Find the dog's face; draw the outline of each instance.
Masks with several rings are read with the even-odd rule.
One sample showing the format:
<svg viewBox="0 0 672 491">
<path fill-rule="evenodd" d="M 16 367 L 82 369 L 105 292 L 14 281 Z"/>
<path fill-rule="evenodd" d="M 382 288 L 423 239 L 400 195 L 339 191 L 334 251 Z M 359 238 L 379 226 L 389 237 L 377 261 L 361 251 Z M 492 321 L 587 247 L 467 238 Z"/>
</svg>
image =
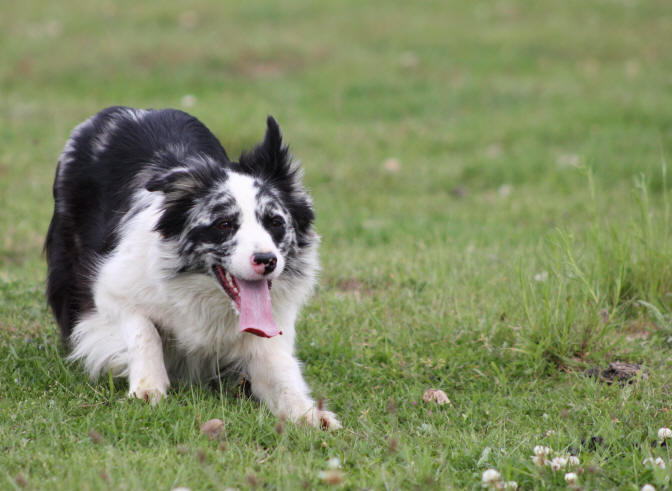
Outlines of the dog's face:
<svg viewBox="0 0 672 491">
<path fill-rule="evenodd" d="M 282 274 L 288 253 L 296 247 L 296 236 L 290 213 L 283 205 L 272 186 L 250 176 L 229 170 L 224 179 L 218 182 L 207 195 L 197 200 L 191 212 L 179 245 L 182 257 L 191 268 L 211 270 L 220 268 L 237 278 L 252 281 L 263 279 L 271 280 Z"/>
<path fill-rule="evenodd" d="M 298 169 L 292 166 L 286 147 L 282 145 L 279 127 L 273 118 L 269 118 L 265 140 L 251 152 L 242 154 L 239 163 L 220 163 L 202 155 L 182 156 L 181 165 L 148 181 L 146 188 L 151 191 L 161 191 L 165 196 L 162 214 L 155 228 L 166 239 L 176 246 L 180 262 L 179 271 L 209 275 L 217 281 L 233 302 L 242 319 L 248 309 L 254 310 L 251 315 L 268 316 L 263 312 L 270 309 L 270 296 L 268 292 L 272 281 L 292 269 L 292 264 L 313 236 L 311 226 L 313 215 L 310 199 L 301 185 Z M 272 326 L 267 329 L 253 325 L 255 334 L 268 335 L 273 332 Z M 256 318 L 243 322 L 263 323 L 269 320 Z"/>
</svg>

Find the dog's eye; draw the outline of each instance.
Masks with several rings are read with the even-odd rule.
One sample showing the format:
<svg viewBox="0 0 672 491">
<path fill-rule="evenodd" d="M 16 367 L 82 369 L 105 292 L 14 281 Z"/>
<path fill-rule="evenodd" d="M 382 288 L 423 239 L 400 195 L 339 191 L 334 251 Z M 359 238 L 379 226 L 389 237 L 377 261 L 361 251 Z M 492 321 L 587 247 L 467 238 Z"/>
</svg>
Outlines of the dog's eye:
<svg viewBox="0 0 672 491">
<path fill-rule="evenodd" d="M 271 217 L 270 224 L 270 225 L 275 228 L 280 228 L 284 227 L 285 223 L 284 219 L 280 216 L 279 215 L 275 215 Z"/>
<path fill-rule="evenodd" d="M 223 231 L 229 231 L 233 228 L 234 224 L 233 225 L 233 220 L 226 218 L 218 220 L 215 224 L 215 226 L 218 230 Z"/>
</svg>

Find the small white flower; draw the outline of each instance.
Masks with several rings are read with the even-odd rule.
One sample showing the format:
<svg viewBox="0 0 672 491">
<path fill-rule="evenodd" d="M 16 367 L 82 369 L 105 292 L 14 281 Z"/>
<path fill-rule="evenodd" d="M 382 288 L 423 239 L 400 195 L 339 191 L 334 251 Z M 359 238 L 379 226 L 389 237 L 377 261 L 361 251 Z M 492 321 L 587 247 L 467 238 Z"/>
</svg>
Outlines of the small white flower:
<svg viewBox="0 0 672 491">
<path fill-rule="evenodd" d="M 546 463 L 545 456 L 541 455 L 534 455 L 536 456 L 532 456 L 532 460 L 535 465 L 544 467 L 545 463 Z"/>
<path fill-rule="evenodd" d="M 663 427 L 658 430 L 658 439 L 663 440 L 672 438 L 672 432 L 671 428 Z"/>
<path fill-rule="evenodd" d="M 329 470 L 319 471 L 318 474 L 318 478 L 328 484 L 333 484 L 331 485 L 340 484 L 343 480 L 345 475 L 343 471 L 339 469 L 327 469 Z"/>
<path fill-rule="evenodd" d="M 548 272 L 546 271 L 541 271 L 541 272 L 534 275 L 534 280 L 538 282 L 544 282 L 548 280 Z"/>
<path fill-rule="evenodd" d="M 487 487 L 494 485 L 501 480 L 501 474 L 495 469 L 488 469 L 482 473 L 482 486 Z"/>
<path fill-rule="evenodd" d="M 572 455 L 568 457 L 568 465 L 572 466 L 576 466 L 580 465 L 580 461 L 578 457 Z"/>
<path fill-rule="evenodd" d="M 449 404 L 451 403 L 445 392 L 441 390 L 437 389 L 429 389 L 424 392 L 423 397 L 423 401 L 427 403 L 435 402 L 440 405 Z"/>
<path fill-rule="evenodd" d="M 563 457 L 555 457 L 555 458 L 551 460 L 549 465 L 550 465 L 552 469 L 557 471 L 558 470 L 567 466 L 567 458 Z"/>
<path fill-rule="evenodd" d="M 534 455 L 539 456 L 545 456 L 549 455 L 551 451 L 550 447 L 549 447 L 538 445 L 536 446 L 535 446 L 533 451 Z"/>
<path fill-rule="evenodd" d="M 335 469 L 340 468 L 341 464 L 339 459 L 337 457 L 333 457 L 327 461 L 327 468 L 331 469 Z"/>
<path fill-rule="evenodd" d="M 651 457 L 646 457 L 648 458 L 643 459 L 642 464 L 646 466 L 647 465 L 654 465 L 662 469 L 665 469 L 666 465 L 664 460 L 660 457 L 656 457 L 655 459 Z"/>
<path fill-rule="evenodd" d="M 574 472 L 569 472 L 564 475 L 564 481 L 571 485 L 576 483 L 578 480 L 578 475 Z"/>
<path fill-rule="evenodd" d="M 646 485 L 642 486 L 641 491 L 656 491 L 656 489 L 653 485 L 649 484 L 644 484 Z"/>
<path fill-rule="evenodd" d="M 397 158 L 391 157 L 383 161 L 382 168 L 387 172 L 395 174 L 399 172 L 401 168 L 400 162 Z"/>
<path fill-rule="evenodd" d="M 508 482 L 504 483 L 504 489 L 514 489 L 514 490 L 518 488 L 518 483 L 515 481 L 506 481 Z"/>
<path fill-rule="evenodd" d="M 511 194 L 512 190 L 512 186 L 508 184 L 503 184 L 498 188 L 497 192 L 500 197 L 507 197 Z"/>
<path fill-rule="evenodd" d="M 556 162 L 559 167 L 566 167 L 570 166 L 575 167 L 579 166 L 581 162 L 581 157 L 576 154 L 564 154 L 560 155 L 556 158 Z"/>
<path fill-rule="evenodd" d="M 192 94 L 185 94 L 181 99 L 181 106 L 185 108 L 191 108 L 195 106 L 197 101 L 197 97 Z"/>
</svg>

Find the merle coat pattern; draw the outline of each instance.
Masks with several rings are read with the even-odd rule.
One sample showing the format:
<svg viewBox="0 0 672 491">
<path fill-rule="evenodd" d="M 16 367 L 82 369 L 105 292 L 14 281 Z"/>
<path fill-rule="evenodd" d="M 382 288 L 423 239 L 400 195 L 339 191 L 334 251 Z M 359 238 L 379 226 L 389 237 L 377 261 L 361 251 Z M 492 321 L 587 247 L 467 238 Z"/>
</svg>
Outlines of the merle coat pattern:
<svg viewBox="0 0 672 491">
<path fill-rule="evenodd" d="M 334 428 L 341 426 L 334 414 L 317 406 L 311 398 L 294 353 L 295 319 L 312 290 L 318 269 L 317 250 L 319 239 L 314 231 L 312 201 L 302 186 L 300 169 L 293 163 L 276 121 L 269 116 L 264 141 L 240 157 L 238 162 L 231 161 L 216 137 L 196 118 L 178 110 L 143 110 L 111 106 L 79 125 L 72 133 L 59 160 L 53 187 L 55 207 L 46 242 L 48 267 L 47 296 L 63 336 L 72 349 L 70 359 L 81 360 L 92 378 L 110 370 L 114 375 L 129 378 L 129 394 L 156 403 L 166 395 L 171 380 L 203 381 L 218 376 L 221 367 L 233 368 L 247 377 L 253 394 L 267 405 L 274 414 L 318 426 Z M 269 326 L 241 331 L 244 316 Z M 246 297 L 259 302 L 260 307 L 250 308 Z"/>
</svg>

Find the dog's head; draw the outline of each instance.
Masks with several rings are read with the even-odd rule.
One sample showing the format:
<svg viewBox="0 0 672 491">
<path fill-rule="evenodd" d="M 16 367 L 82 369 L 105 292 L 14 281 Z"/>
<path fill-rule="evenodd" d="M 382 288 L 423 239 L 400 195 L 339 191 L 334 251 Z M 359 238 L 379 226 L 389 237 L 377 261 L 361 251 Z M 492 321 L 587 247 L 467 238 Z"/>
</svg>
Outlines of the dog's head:
<svg viewBox="0 0 672 491">
<path fill-rule="evenodd" d="M 176 246 L 180 262 L 179 272 L 203 273 L 213 277 L 231 299 L 240 315 L 240 329 L 269 337 L 279 333 L 271 318 L 270 292 L 271 281 L 284 275 L 297 274 L 302 250 L 310 245 L 315 236 L 311 226 L 314 218 L 311 200 L 302 185 L 299 167 L 293 164 L 287 148 L 283 143 L 279 125 L 269 116 L 264 140 L 251 151 L 242 154 L 238 163 L 218 162 L 206 155 L 185 152 L 181 155 L 167 154 L 162 157 L 180 160 L 180 165 L 171 165 L 171 170 L 154 176 L 146 184 L 146 190 L 164 193 L 162 213 L 154 229 Z"/>
</svg>

